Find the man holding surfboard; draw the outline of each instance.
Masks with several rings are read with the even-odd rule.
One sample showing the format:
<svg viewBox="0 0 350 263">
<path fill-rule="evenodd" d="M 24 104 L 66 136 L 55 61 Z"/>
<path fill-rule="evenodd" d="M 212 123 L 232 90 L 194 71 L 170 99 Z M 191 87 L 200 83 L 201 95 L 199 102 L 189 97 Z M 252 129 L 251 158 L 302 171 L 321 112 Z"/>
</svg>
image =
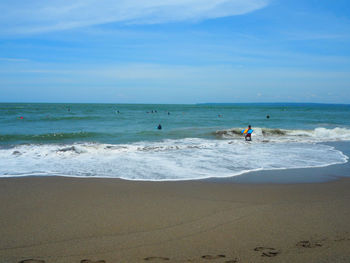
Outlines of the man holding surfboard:
<svg viewBox="0 0 350 263">
<path fill-rule="evenodd" d="M 242 130 L 242 134 L 246 135 L 245 136 L 245 140 L 247 141 L 251 141 L 251 135 L 253 131 L 251 128 L 251 125 L 248 125 L 248 128 L 244 130 Z"/>
</svg>

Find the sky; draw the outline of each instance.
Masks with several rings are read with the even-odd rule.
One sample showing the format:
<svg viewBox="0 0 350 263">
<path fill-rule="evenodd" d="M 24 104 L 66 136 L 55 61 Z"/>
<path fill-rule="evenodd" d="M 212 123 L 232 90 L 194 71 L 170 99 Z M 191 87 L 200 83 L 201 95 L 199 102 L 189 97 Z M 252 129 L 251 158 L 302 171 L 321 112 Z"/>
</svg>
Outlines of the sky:
<svg viewBox="0 0 350 263">
<path fill-rule="evenodd" d="M 147 0 L 0 0 L 0 35 L 0 102 L 155 103 L 187 104 L 212 102 L 219 103 L 278 102 L 350 103 L 350 0 Z"/>
</svg>

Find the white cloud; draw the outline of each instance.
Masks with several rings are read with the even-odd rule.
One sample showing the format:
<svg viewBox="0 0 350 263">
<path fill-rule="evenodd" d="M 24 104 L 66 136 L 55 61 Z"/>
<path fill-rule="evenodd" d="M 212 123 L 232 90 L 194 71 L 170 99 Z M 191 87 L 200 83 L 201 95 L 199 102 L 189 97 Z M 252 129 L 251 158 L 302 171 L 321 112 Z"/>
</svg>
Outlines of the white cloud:
<svg viewBox="0 0 350 263">
<path fill-rule="evenodd" d="M 115 100 L 127 103 L 132 102 L 155 102 L 151 99 L 156 98 L 158 102 L 179 103 L 188 103 L 209 101 L 226 102 L 234 100 L 243 102 L 254 101 L 266 102 L 277 101 L 320 102 L 341 103 L 349 103 L 349 97 L 344 95 L 349 90 L 350 76 L 347 71 L 338 72 L 285 68 L 243 69 L 227 65 L 177 65 L 137 63 L 106 65 L 87 64 L 81 65 L 77 64 L 61 65 L 29 62 L 31 63 L 20 63 L 14 67 L 9 67 L 5 64 L 0 64 L 0 99 L 5 98 L 15 102 L 18 94 L 24 93 L 28 90 L 37 89 L 50 99 L 53 93 L 58 96 L 62 94 L 62 90 L 66 90 L 69 97 L 76 101 L 81 101 L 80 97 L 74 97 L 78 93 L 84 94 L 92 101 L 100 95 L 107 101 Z M 10 97 L 8 90 L 16 91 L 14 97 Z M 103 96 L 100 89 L 104 90 Z M 335 94 L 330 97 L 329 93 Z"/>
<path fill-rule="evenodd" d="M 0 32 L 31 33 L 70 29 L 80 27 L 114 22 L 143 24 L 162 23 L 178 21 L 195 21 L 214 18 L 245 14 L 256 10 L 265 7 L 270 0 L 147 0 L 78 0 L 73 1 L 69 0 L 38 0 L 34 1 L 10 0 L 5 0 L 0 3 L 0 10 L 2 10 L 2 14 L 0 18 Z"/>
</svg>

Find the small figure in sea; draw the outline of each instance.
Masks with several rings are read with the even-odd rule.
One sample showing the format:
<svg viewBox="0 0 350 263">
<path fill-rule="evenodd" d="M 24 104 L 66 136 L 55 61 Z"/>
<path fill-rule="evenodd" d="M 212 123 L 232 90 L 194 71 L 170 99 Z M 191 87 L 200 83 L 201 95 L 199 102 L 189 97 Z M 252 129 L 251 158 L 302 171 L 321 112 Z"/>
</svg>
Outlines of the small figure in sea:
<svg viewBox="0 0 350 263">
<path fill-rule="evenodd" d="M 268 115 L 265 117 L 268 119 L 271 117 Z"/>
<path fill-rule="evenodd" d="M 218 116 L 219 118 L 223 117 L 223 115 L 219 114 Z"/>
<path fill-rule="evenodd" d="M 166 113 L 169 115 L 170 115 L 170 112 Z"/>
<path fill-rule="evenodd" d="M 248 128 L 244 130 L 242 130 L 242 134 L 246 135 L 245 136 L 245 140 L 247 141 L 251 141 L 252 139 L 251 140 L 251 135 L 253 131 L 251 128 L 251 125 L 248 125 Z"/>
<path fill-rule="evenodd" d="M 162 128 L 161 124 L 159 124 L 157 128 L 159 130 L 163 129 Z"/>
</svg>

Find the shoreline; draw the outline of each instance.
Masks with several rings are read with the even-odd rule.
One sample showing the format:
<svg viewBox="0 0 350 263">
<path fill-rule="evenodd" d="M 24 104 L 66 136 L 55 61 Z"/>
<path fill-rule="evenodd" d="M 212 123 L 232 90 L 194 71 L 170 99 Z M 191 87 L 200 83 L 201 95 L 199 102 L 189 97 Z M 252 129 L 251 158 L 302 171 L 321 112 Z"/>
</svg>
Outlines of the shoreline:
<svg viewBox="0 0 350 263">
<path fill-rule="evenodd" d="M 224 178 L 216 178 L 204 179 L 207 181 L 227 183 L 257 184 L 294 184 L 317 183 L 337 181 L 346 178 L 350 178 L 350 142 L 328 142 L 322 144 L 334 147 L 337 150 L 341 151 L 348 159 L 346 163 L 338 164 L 334 164 L 322 167 L 299 168 L 253 171 L 236 176 Z"/>
<path fill-rule="evenodd" d="M 350 257 L 350 206 L 350 165 L 349 160 L 347 163 L 315 168 L 258 171 L 227 178 L 216 178 L 180 181 L 135 181 L 116 178 L 45 176 L 0 177 L 0 262 L 37 263 L 67 263 L 158 262 L 271 262 L 347 262 Z M 350 157 L 350 143 L 327 143 Z"/>
<path fill-rule="evenodd" d="M 52 176 L 72 178 L 95 178 L 116 179 L 139 182 L 179 182 L 204 181 L 230 183 L 257 183 L 261 184 L 268 183 L 280 184 L 301 183 L 309 183 L 326 182 L 336 180 L 339 178 L 350 177 L 350 164 L 349 160 L 350 152 L 350 141 L 345 141 L 343 142 L 338 142 L 316 143 L 318 144 L 330 146 L 342 153 L 346 159 L 345 163 L 332 164 L 316 167 L 292 168 L 281 168 L 261 170 L 259 169 L 255 171 L 243 172 L 238 175 L 234 175 L 230 177 L 214 177 L 216 176 L 205 178 L 193 178 L 170 180 L 172 179 L 164 180 L 156 180 L 128 179 L 115 177 L 91 176 L 76 176 L 66 175 L 44 174 L 17 175 L 13 176 L 9 175 L 0 177 L 1 178 L 41 177 L 50 177 Z"/>
<path fill-rule="evenodd" d="M 336 181 L 304 184 L 253 184 L 200 181 L 172 182 L 145 182 L 98 178 L 38 177 L 0 178 L 0 215 L 0 262 L 17 262 L 28 259 L 42 260 L 46 263 L 81 262 L 86 259 L 94 261 L 117 262 L 268 262 L 275 260 L 279 262 L 348 262 L 350 255 L 348 248 L 350 244 L 350 209 L 348 203 L 350 199 L 350 178 L 342 178 Z"/>
</svg>

